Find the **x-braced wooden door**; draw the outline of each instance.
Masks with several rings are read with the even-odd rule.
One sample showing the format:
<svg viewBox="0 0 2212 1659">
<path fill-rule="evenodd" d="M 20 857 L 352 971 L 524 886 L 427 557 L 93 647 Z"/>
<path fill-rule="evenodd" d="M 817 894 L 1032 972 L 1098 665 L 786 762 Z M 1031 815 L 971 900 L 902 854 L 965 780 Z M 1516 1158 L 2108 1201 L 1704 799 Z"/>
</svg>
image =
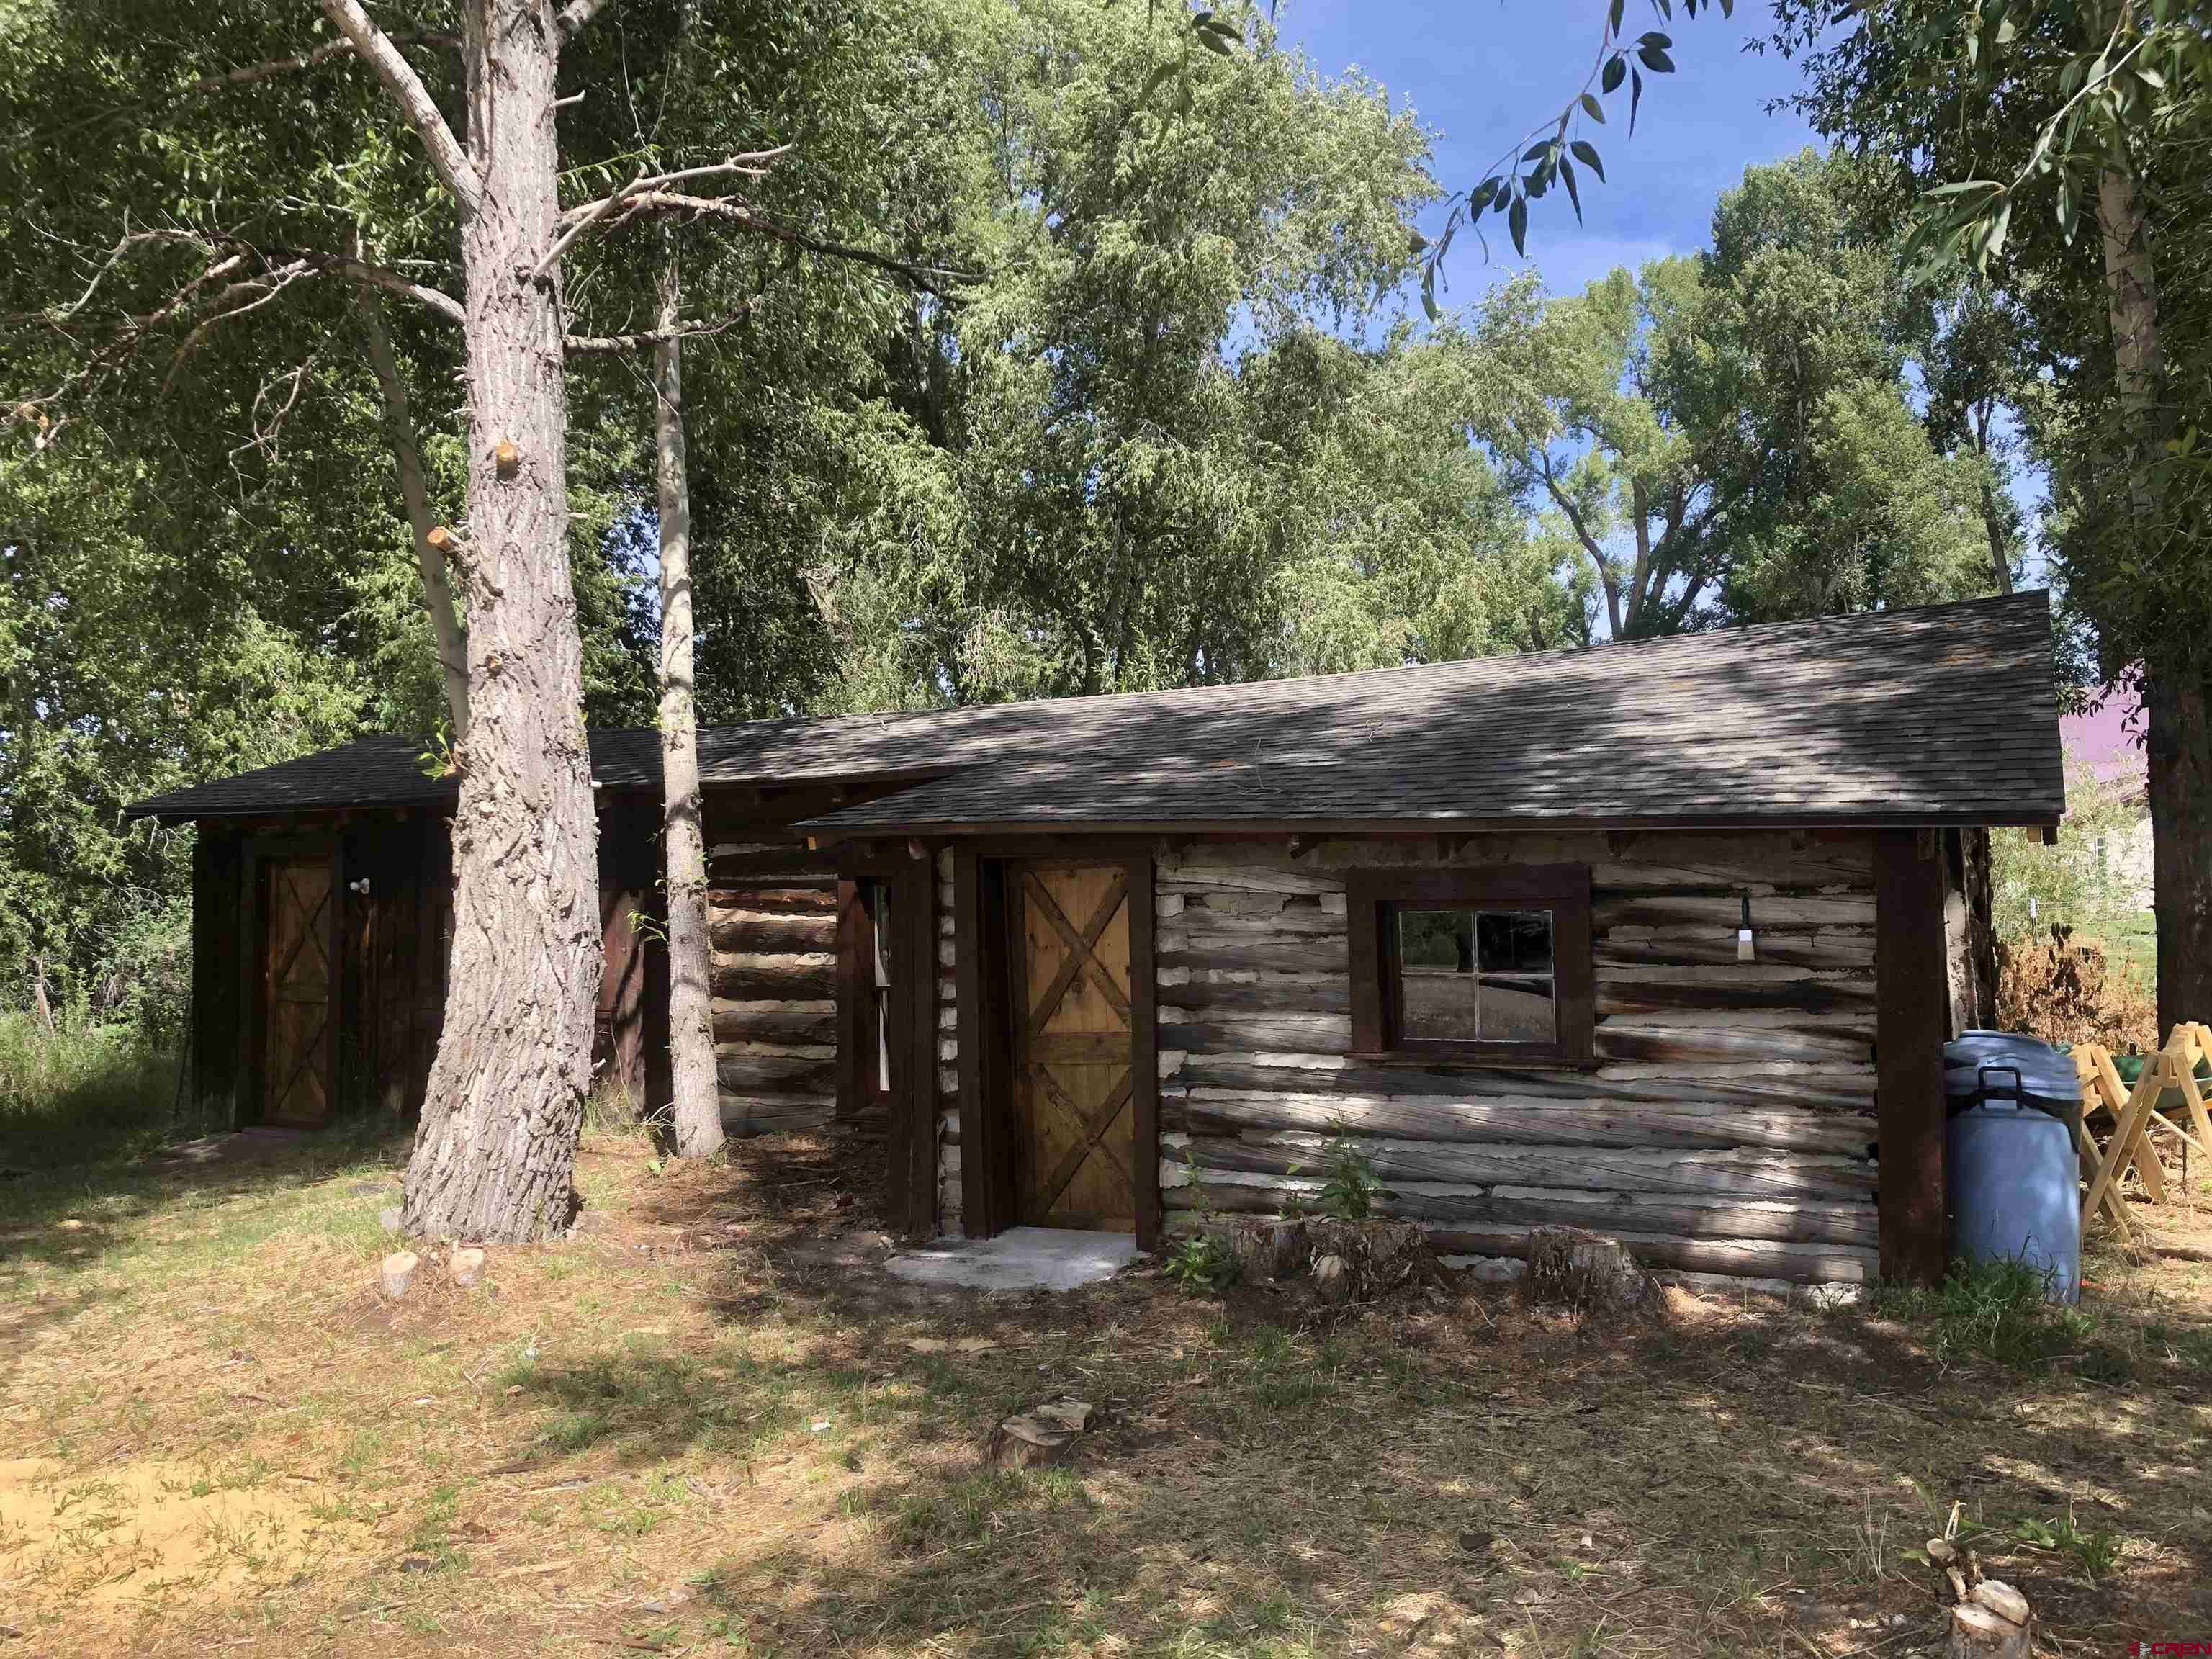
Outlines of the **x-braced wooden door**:
<svg viewBox="0 0 2212 1659">
<path fill-rule="evenodd" d="M 261 1073 L 264 1121 L 298 1125 L 321 1122 L 329 1113 L 331 1089 L 331 1018 L 336 978 L 332 948 L 333 869 L 327 860 L 275 859 L 265 862 L 263 1046 Z"/>
<path fill-rule="evenodd" d="M 1129 876 L 1127 866 L 1026 864 L 1009 867 L 1013 1068 L 1015 1217 L 1025 1224 L 1105 1231 L 1133 1231 L 1138 1216 L 1133 1072 L 1136 1023 L 1132 1006 Z"/>
</svg>

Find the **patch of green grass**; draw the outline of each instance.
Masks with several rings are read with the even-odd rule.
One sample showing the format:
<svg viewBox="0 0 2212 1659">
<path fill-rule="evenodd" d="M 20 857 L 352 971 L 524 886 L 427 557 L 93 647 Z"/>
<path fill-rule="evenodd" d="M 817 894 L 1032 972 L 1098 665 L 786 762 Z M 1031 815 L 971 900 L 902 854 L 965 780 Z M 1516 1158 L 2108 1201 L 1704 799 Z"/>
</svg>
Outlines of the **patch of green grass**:
<svg viewBox="0 0 2212 1659">
<path fill-rule="evenodd" d="M 1013 1512 L 1031 1507 L 1049 1510 L 1089 1503 L 1079 1482 L 1066 1468 L 1023 1472 L 993 1467 L 979 1468 L 904 1494 L 889 1519 L 886 1530 L 890 1543 L 902 1552 L 920 1557 L 979 1540 Z"/>
<path fill-rule="evenodd" d="M 2142 1332 L 2146 1343 L 2190 1367 L 2212 1371 L 2212 1328 L 2180 1328 L 2154 1322 L 2146 1325 Z"/>
<path fill-rule="evenodd" d="M 1941 1357 L 1978 1356 L 2018 1370 L 2084 1349 L 2094 1322 L 2078 1309 L 2046 1300 L 2046 1273 L 2025 1262 L 1955 1263 L 1940 1286 L 1886 1285 L 1877 1289 L 1873 1305 L 1883 1316 L 1923 1328 Z"/>
<path fill-rule="evenodd" d="M 411 1555 L 426 1561 L 429 1571 L 443 1573 L 465 1567 L 466 1558 L 452 1540 L 452 1530 L 459 1509 L 459 1488 L 451 1483 L 434 1486 L 408 1534 L 407 1547 Z"/>
<path fill-rule="evenodd" d="M 1337 1344 L 1327 1341 L 1310 1349 L 1278 1327 L 1261 1326 L 1254 1334 L 1251 1358 L 1243 1379 L 1252 1401 L 1266 1411 L 1280 1411 L 1327 1400 L 1337 1394 L 1345 1357 Z"/>
<path fill-rule="evenodd" d="M 64 1024 L 51 1033 L 26 1013 L 0 1012 L 0 1162 L 21 1170 L 76 1166 L 143 1152 L 179 1133 L 202 1133 L 204 1127 L 191 1101 L 185 1102 L 186 1119 L 176 1121 L 178 1056 L 132 1026 Z"/>
</svg>

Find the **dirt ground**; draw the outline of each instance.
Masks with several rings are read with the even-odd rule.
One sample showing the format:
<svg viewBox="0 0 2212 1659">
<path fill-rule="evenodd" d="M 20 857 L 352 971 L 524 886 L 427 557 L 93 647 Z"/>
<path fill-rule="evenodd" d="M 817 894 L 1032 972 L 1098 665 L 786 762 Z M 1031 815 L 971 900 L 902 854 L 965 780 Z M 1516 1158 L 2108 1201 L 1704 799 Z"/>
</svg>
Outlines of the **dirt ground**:
<svg viewBox="0 0 2212 1659">
<path fill-rule="evenodd" d="M 1670 1294 L 1667 1317 L 1602 1330 L 1522 1307 L 1509 1287 L 1463 1284 L 1389 1306 L 1329 1315 L 1289 1286 L 1191 1297 L 1152 1269 L 1066 1296 L 975 1296 L 904 1286 L 876 1272 L 870 1158 L 848 1144 L 797 1136 L 744 1146 L 726 1169 L 676 1167 L 635 1135 L 586 1142 L 584 1225 L 562 1245 L 493 1253 L 486 1284 L 455 1290 L 432 1261 L 396 1305 L 375 1289 L 401 1148 L 330 1136 L 227 1158 L 0 1181 L 0 1654 L 932 1655 L 1904 1655 L 1941 1651 L 1939 1580 L 1912 1552 L 1950 1516 L 2038 1611 L 2042 1653 L 2119 1656 L 2130 1643 L 2212 1638 L 2212 1190 L 2146 1216 L 2169 1250 L 2095 1256 L 2082 1317 L 2040 1358 L 1996 1364 L 1961 1324 Z M 1069 1468 L 1008 1474 L 978 1456 L 993 1421 L 1062 1392 L 1097 1403 L 1104 1417 Z"/>
</svg>

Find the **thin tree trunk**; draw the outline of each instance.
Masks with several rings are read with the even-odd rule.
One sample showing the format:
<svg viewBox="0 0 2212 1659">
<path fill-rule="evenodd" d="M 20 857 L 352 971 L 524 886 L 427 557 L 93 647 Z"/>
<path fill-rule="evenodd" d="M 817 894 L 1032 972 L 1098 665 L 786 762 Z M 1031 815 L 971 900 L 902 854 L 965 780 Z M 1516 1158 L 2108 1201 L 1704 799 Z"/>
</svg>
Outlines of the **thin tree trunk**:
<svg viewBox="0 0 2212 1659">
<path fill-rule="evenodd" d="M 430 115 L 416 114 L 446 175 L 465 177 L 460 234 L 466 285 L 470 734 L 459 749 L 459 798 L 452 830 L 456 883 L 449 988 L 444 1025 L 406 1181 L 403 1224 L 433 1237 L 524 1242 L 562 1230 L 574 1212 L 573 1166 L 586 1091 L 601 967 L 596 828 L 582 709 L 581 654 L 567 544 L 564 363 L 558 269 L 535 283 L 530 274 L 557 236 L 556 86 L 559 35 L 540 0 L 471 0 L 461 8 L 468 86 L 467 175 Z"/>
<path fill-rule="evenodd" d="M 678 1152 L 686 1158 L 710 1157 L 724 1145 L 712 1029 L 706 866 L 697 745 L 690 507 L 679 341 L 671 337 L 656 343 L 654 368 L 661 617 L 659 723 L 662 748 L 668 948 L 670 955 L 670 1033 L 674 1088 L 673 1115 Z M 665 256 L 659 279 L 659 325 L 672 331 L 681 319 L 681 279 L 672 232 L 663 230 Z"/>
<path fill-rule="evenodd" d="M 2008 594 L 2014 591 L 2009 560 L 2008 541 L 1993 484 L 1985 476 L 1981 484 L 1982 511 L 1992 565 L 1993 578 L 1999 593 Z"/>
<path fill-rule="evenodd" d="M 376 289 L 364 286 L 357 301 L 368 357 L 381 390 L 386 438 L 396 462 L 401 497 L 409 520 L 456 744 L 466 735 L 469 715 L 469 689 L 465 632 L 458 616 L 444 556 L 429 539 L 438 522 L 431 509 L 405 384 Z"/>
<path fill-rule="evenodd" d="M 2148 793 L 2153 830 L 2160 1030 L 2207 1017 L 2212 1007 L 2212 736 L 2203 668 L 2181 649 L 2170 647 L 2145 663 Z M 2124 419 L 2130 531 L 2142 556 L 2151 558 L 2166 535 L 2160 469 L 2173 422 L 2166 397 L 2154 266 L 2137 181 L 2130 172 L 2113 167 L 2100 175 L 2099 206 L 2117 385 Z"/>
<path fill-rule="evenodd" d="M 32 957 L 33 1005 L 34 1012 L 44 1030 L 51 1036 L 56 1032 L 57 1027 L 48 996 L 45 957 Z"/>
</svg>

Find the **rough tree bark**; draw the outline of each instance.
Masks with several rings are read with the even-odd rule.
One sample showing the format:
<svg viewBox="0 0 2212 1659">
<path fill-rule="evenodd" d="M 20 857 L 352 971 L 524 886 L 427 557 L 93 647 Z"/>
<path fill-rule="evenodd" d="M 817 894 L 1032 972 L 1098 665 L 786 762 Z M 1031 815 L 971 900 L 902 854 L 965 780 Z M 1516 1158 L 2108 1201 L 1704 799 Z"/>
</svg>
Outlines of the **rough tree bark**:
<svg viewBox="0 0 2212 1659">
<path fill-rule="evenodd" d="M 706 867 L 697 746 L 689 492 L 681 382 L 681 278 L 673 234 L 664 228 L 664 259 L 659 279 L 659 325 L 665 335 L 655 346 L 656 435 L 661 617 L 659 726 L 661 738 L 674 1126 L 678 1152 L 683 1157 L 710 1157 L 724 1145 L 713 1036 Z"/>
<path fill-rule="evenodd" d="M 457 750 L 460 793 L 453 823 L 454 928 L 444 1026 L 406 1178 L 402 1226 L 430 1237 L 525 1242 L 563 1229 L 574 1211 L 573 1164 L 586 1091 L 600 970 L 596 827 L 581 709 L 581 655 L 566 540 L 564 343 L 558 268 L 533 274 L 559 234 L 555 98 L 561 27 L 542 0 L 469 0 L 460 7 L 468 114 L 466 145 L 457 139 L 419 77 L 356 0 L 321 0 L 326 15 L 376 71 L 459 207 L 466 332 L 470 733 Z"/>
<path fill-rule="evenodd" d="M 469 689 L 465 632 L 457 613 L 444 556 L 431 540 L 438 524 L 430 505 L 405 382 L 392 342 L 379 293 L 364 286 L 357 301 L 367 355 L 381 392 L 387 441 L 394 456 L 403 503 L 409 520 L 455 743 L 465 738 L 469 716 Z"/>
<path fill-rule="evenodd" d="M 2160 639 L 2143 653 L 2148 800 L 2153 830 L 2160 1029 L 2207 1017 L 2212 1007 L 2212 738 L 2203 664 L 2177 641 Z M 2130 517 L 2140 546 L 2150 552 L 2166 534 L 2160 478 L 2174 417 L 2166 398 L 2154 265 L 2138 182 L 2131 171 L 2113 166 L 2101 173 L 2098 204 L 2118 391 L 2125 420 Z"/>
</svg>

